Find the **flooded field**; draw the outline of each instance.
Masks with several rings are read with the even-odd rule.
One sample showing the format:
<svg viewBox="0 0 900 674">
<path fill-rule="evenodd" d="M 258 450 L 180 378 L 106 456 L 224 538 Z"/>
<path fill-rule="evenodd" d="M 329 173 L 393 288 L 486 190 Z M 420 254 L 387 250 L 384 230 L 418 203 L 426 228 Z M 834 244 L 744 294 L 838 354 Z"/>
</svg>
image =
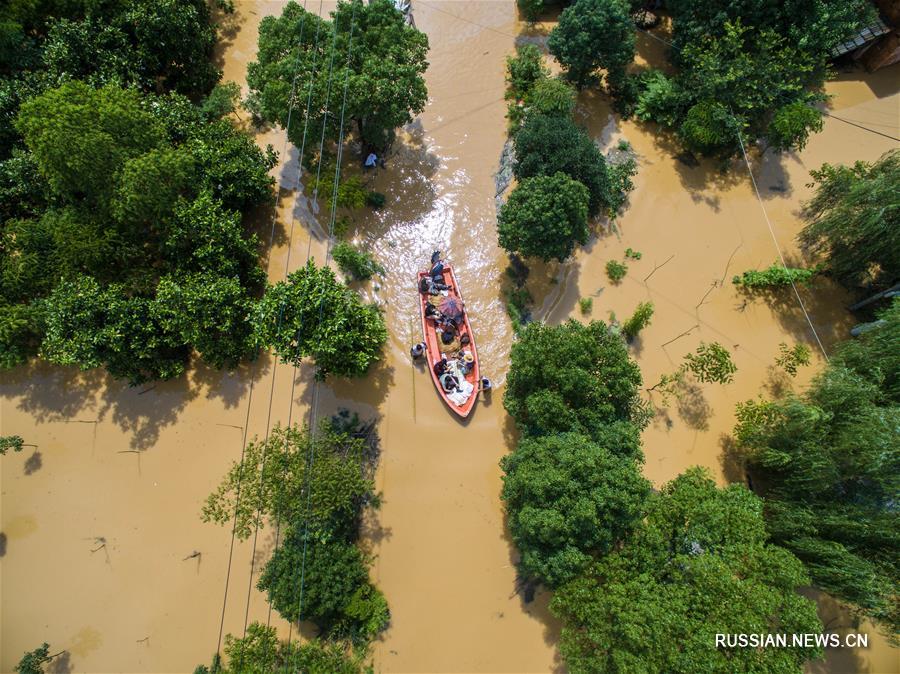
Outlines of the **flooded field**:
<svg viewBox="0 0 900 674">
<path fill-rule="evenodd" d="M 319 415 L 345 406 L 378 418 L 383 450 L 377 481 L 384 501 L 365 538 L 376 558 L 373 574 L 392 607 L 392 626 L 374 646 L 376 672 L 546 672 L 561 669 L 554 646 L 559 628 L 547 612 L 545 592 L 526 604 L 515 588 L 515 554 L 505 531 L 498 460 L 509 449 L 514 433 L 500 401 L 512 334 L 499 289 L 507 259 L 496 244 L 494 175 L 505 139 L 504 62 L 525 26 L 517 21 L 515 2 L 414 0 L 415 22 L 430 37 L 429 106 L 399 137 L 385 166 L 365 179 L 388 196 L 384 210 L 357 214 L 355 234 L 389 271 L 384 279 L 361 290 L 384 307 L 391 334 L 383 363 L 365 381 L 331 381 L 319 388 Z M 98 372 L 85 373 L 38 364 L 3 374 L 0 386 L 2 434 L 18 433 L 38 449 L 0 459 L 0 670 L 10 672 L 22 653 L 46 641 L 69 655 L 55 664 L 61 672 L 186 672 L 215 653 L 220 629 L 240 635 L 246 620 L 268 620 L 268 605 L 253 584 L 275 544 L 273 531 L 261 532 L 259 545 L 235 543 L 229 575 L 230 531 L 199 520 L 200 504 L 240 453 L 244 436 L 263 435 L 268 425 L 306 420 L 313 391 L 310 370 L 295 371 L 267 356 L 233 374 L 195 368 L 187 379 L 132 390 Z M 685 166 L 655 127 L 617 120 L 598 96 L 584 95 L 576 114 L 605 148 L 627 138 L 638 154 L 639 170 L 626 212 L 565 265 L 535 268 L 529 281 L 541 318 L 553 322 L 580 316 L 578 298 L 593 297 L 593 318 L 628 317 L 639 301 L 653 301 L 656 314 L 632 349 L 649 387 L 702 341 L 718 341 L 732 350 L 738 371 L 731 385 L 703 385 L 659 413 L 644 435 L 645 474 L 658 485 L 692 465 L 705 465 L 721 482 L 744 479 L 729 450 L 734 404 L 786 385 L 802 387 L 821 364 L 820 352 L 793 382 L 780 382 L 771 370 L 780 342 L 818 345 L 792 296 L 776 307 L 740 296 L 729 281 L 734 273 L 771 264 L 778 254 L 744 165 L 722 175 L 714 165 Z M 478 342 L 483 371 L 502 386 L 462 425 L 443 407 L 425 370 L 410 363 L 407 350 L 418 334 L 414 274 L 440 248 L 455 266 Z M 874 159 L 897 143 L 830 118 L 801 154 L 767 155 L 752 165 L 776 238 L 789 260 L 798 255 L 794 242 L 809 170 L 822 164 Z M 274 232 L 267 270 L 274 282 L 312 257 L 324 259 L 323 230 L 310 220 L 310 204 L 297 191 L 296 151 L 288 147 L 274 173 L 281 187 L 276 219 L 262 213 L 258 228 L 264 241 Z M 898 65 L 873 75 L 854 70 L 827 84 L 836 116 L 896 135 L 900 102 Z M 221 59 L 226 79 L 245 85 L 246 64 L 254 59 L 258 21 L 285 3 L 238 0 L 236 16 L 226 18 Z M 822 281 L 802 293 L 813 324 L 827 352 L 853 322 L 841 291 Z M 899 672 L 898 653 L 865 624 L 870 649 L 835 652 L 810 672 Z M 626 247 L 643 253 L 619 285 L 610 285 L 603 268 L 609 259 L 622 260 Z M 819 602 L 828 628 L 850 627 L 850 617 L 825 597 Z M 658 64 L 663 50 L 644 35 L 637 40 L 642 59 Z M 285 148 L 282 132 L 268 129 L 257 140 Z M 274 612 L 270 620 L 288 634 Z"/>
</svg>

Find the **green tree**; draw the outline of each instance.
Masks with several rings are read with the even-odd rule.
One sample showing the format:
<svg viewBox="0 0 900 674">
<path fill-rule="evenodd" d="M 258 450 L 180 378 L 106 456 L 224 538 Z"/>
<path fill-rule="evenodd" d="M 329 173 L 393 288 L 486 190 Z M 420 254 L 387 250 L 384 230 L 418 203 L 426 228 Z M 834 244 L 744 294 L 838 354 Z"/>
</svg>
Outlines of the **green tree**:
<svg viewBox="0 0 900 674">
<path fill-rule="evenodd" d="M 302 523 L 297 522 L 288 532 L 283 542 L 266 564 L 259 579 L 258 588 L 266 592 L 273 607 L 286 619 L 291 621 L 308 620 L 314 623 L 326 634 L 333 637 L 350 637 L 365 643 L 387 627 L 389 614 L 383 595 L 369 582 L 365 556 L 354 543 L 331 538 L 318 532 L 305 533 Z M 303 568 L 303 593 L 301 598 L 300 572 Z"/>
<path fill-rule="evenodd" d="M 900 278 L 900 196 L 896 187 L 900 182 L 900 151 L 892 150 L 873 163 L 857 162 L 852 166 L 824 164 L 820 169 L 811 172 L 816 190 L 812 199 L 804 205 L 803 216 L 807 223 L 799 237 L 802 244 L 825 259 L 826 268 L 838 281 L 849 287 L 888 287 Z"/>
<path fill-rule="evenodd" d="M 363 303 L 359 296 L 339 281 L 329 267 L 317 268 L 311 260 L 306 266 L 290 274 L 286 280 L 270 287 L 257 307 L 256 330 L 262 343 L 274 348 L 284 362 L 299 364 L 304 356 L 312 356 L 315 360 L 319 375 L 323 378 L 330 374 L 346 377 L 363 376 L 372 364 L 380 358 L 387 334 L 383 316 L 377 306 Z"/>
<path fill-rule="evenodd" d="M 559 171 L 587 187 L 589 195 L 589 213 L 594 216 L 611 203 L 610 184 L 606 163 L 602 154 L 589 136 L 568 117 L 554 117 L 537 114 L 528 114 L 523 125 L 514 135 L 514 147 L 517 160 L 513 170 L 518 181 L 537 176 L 552 176 Z"/>
<path fill-rule="evenodd" d="M 805 366 L 810 364 L 811 352 L 807 345 L 799 343 L 790 348 L 784 341 L 779 344 L 779 355 L 774 363 L 792 377 L 796 375 L 800 366 Z"/>
<path fill-rule="evenodd" d="M 10 435 L 8 436 L 0 436 L 0 455 L 4 455 L 11 449 L 15 452 L 21 452 L 25 444 L 24 440 L 21 436 L 15 435 Z"/>
<path fill-rule="evenodd" d="M 522 431 L 532 436 L 553 435 L 570 431 L 585 435 L 617 455 L 634 457 L 640 454 L 637 427 L 647 423 L 638 393 L 641 382 L 640 370 L 629 357 L 623 341 L 602 322 L 592 322 L 586 326 L 572 320 L 559 326 L 550 326 L 540 323 L 530 323 L 521 331 L 511 350 L 511 365 L 504 394 L 504 406 Z"/>
<path fill-rule="evenodd" d="M 718 342 L 706 343 L 702 342 L 695 352 L 685 355 L 684 367 L 696 377 L 698 381 L 705 383 L 717 383 L 726 384 L 732 382 L 736 367 L 731 359 L 730 352 Z"/>
<path fill-rule="evenodd" d="M 900 452 L 896 430 L 900 421 L 897 342 L 900 337 L 900 302 L 883 316 L 886 323 L 842 347 L 806 393 L 769 401 L 751 401 L 738 405 L 735 437 L 745 452 L 751 472 L 765 488 L 767 524 L 773 539 L 804 560 L 815 584 L 856 607 L 859 612 L 882 623 L 887 633 L 895 635 L 900 625 L 900 609 L 896 589 L 900 574 L 895 552 L 900 542 L 900 517 L 893 506 L 900 486 Z"/>
<path fill-rule="evenodd" d="M 81 82 L 72 81 L 28 101 L 21 106 L 17 126 L 33 154 L 39 170 L 54 191 L 65 197 L 75 199 L 83 198 L 96 205 L 105 204 L 109 198 L 116 176 L 127 160 L 160 146 L 162 139 L 162 130 L 152 117 L 141 109 L 139 94 L 112 85 L 96 90 Z"/>
<path fill-rule="evenodd" d="M 532 44 L 524 44 L 518 47 L 515 55 L 507 57 L 506 62 L 507 72 L 506 76 L 507 92 L 507 99 L 524 100 L 536 84 L 549 77 L 549 70 L 543 62 L 543 56 L 539 48 Z"/>
<path fill-rule="evenodd" d="M 347 0 L 339 3 L 331 21 L 321 19 L 292 2 L 286 5 L 280 17 L 267 17 L 260 23 L 258 60 L 248 66 L 249 109 L 263 119 L 287 127 L 287 108 L 296 66 L 298 83 L 311 82 L 311 89 L 298 84 L 297 98 L 300 103 L 294 107 L 287 133 L 293 144 L 301 146 L 307 121 L 309 140 L 318 138 L 324 124 L 328 139 L 337 140 L 339 133 L 341 99 L 337 92 L 349 75 L 345 123 L 354 125 L 365 144 L 383 149 L 389 144 L 395 128 L 412 121 L 412 115 L 422 112 L 428 98 L 423 74 L 427 66 L 428 39 L 424 34 L 407 24 L 390 0 L 374 0 L 366 5 L 360 0 Z M 337 33 L 333 70 L 329 69 L 333 31 Z M 353 27 L 352 56 L 348 67 L 347 53 L 350 48 L 351 23 Z M 326 117 L 329 82 L 334 83 Z M 309 119 L 305 115 L 307 99 L 311 101 Z"/>
<path fill-rule="evenodd" d="M 553 259 L 562 261 L 571 255 L 576 244 L 586 244 L 589 232 L 587 222 L 589 191 L 580 183 L 559 172 L 551 176 L 536 176 L 522 180 L 513 191 L 498 215 L 498 233 L 500 245 L 510 253 L 520 253 L 525 256 L 534 256 L 546 261 Z"/>
<path fill-rule="evenodd" d="M 645 521 L 623 546 L 597 561 L 587 573 L 560 588 L 551 601 L 551 610 L 563 620 L 560 649 L 568 670 L 574 674 L 593 672 L 666 672 L 692 674 L 698 672 L 802 672 L 804 661 L 821 656 L 821 648 L 733 648 L 716 646 L 716 633 L 819 633 L 823 629 L 813 602 L 795 592 L 809 580 L 800 561 L 784 549 L 768 543 L 762 516 L 762 502 L 740 484 L 718 489 L 705 470 L 693 467 L 649 498 Z"/>
<path fill-rule="evenodd" d="M 619 541 L 627 535 L 642 515 L 643 504 L 650 490 L 650 483 L 642 477 L 635 462 L 618 455 L 619 447 L 608 448 L 575 433 L 565 433 L 557 435 L 522 439 L 513 452 L 500 461 L 505 472 L 502 495 L 508 516 L 509 529 L 521 556 L 519 566 L 524 574 L 538 578 L 552 587 L 573 579 L 591 560 L 591 556 L 608 554 Z"/>
<path fill-rule="evenodd" d="M 605 69 L 607 85 L 613 90 L 624 81 L 625 69 L 634 59 L 635 43 L 633 22 L 630 16 L 628 3 L 623 0 L 578 0 L 562 12 L 557 25 L 550 34 L 548 41 L 549 50 L 565 68 L 567 78 L 581 88 L 588 84 L 599 67 Z"/>
<path fill-rule="evenodd" d="M 723 4 L 717 0 L 674 0 L 666 5 L 673 18 L 673 45 L 669 57 L 678 71 L 670 78 L 655 70 L 632 79 L 628 94 L 637 98 L 634 108 L 639 119 L 655 121 L 676 132 L 685 148 L 702 154 L 726 157 L 739 153 L 738 132 L 745 137 L 745 146 L 763 138 L 778 150 L 803 148 L 810 134 L 822 129 L 821 113 L 811 105 L 823 98 L 820 91 L 832 47 L 853 35 L 874 13 L 866 0 L 788 0 L 775 5 L 758 0 L 740 0 Z"/>
<path fill-rule="evenodd" d="M 44 674 L 44 670 L 43 666 L 54 658 L 63 653 L 65 651 L 51 655 L 49 653 L 49 644 L 45 642 L 39 647 L 25 654 L 16 666 L 16 672 L 19 674 Z"/>
<path fill-rule="evenodd" d="M 798 283 L 807 286 L 817 274 L 820 269 L 789 268 L 776 262 L 764 270 L 748 270 L 739 275 L 734 275 L 732 282 L 743 289 L 750 290 L 770 290 Z"/>
<path fill-rule="evenodd" d="M 253 309 L 253 302 L 237 278 L 222 277 L 207 273 L 189 275 L 182 277 L 164 277 L 158 284 L 154 311 L 163 330 L 167 333 L 178 335 L 183 342 L 192 345 L 206 362 L 216 368 L 234 369 L 239 363 L 255 356 L 257 348 L 250 319 Z"/>
<path fill-rule="evenodd" d="M 193 156 L 184 148 L 160 148 L 127 160 L 123 165 L 116 191 L 112 198 L 112 213 L 118 221 L 139 228 L 142 233 L 171 218 L 176 204 L 181 197 L 193 197 L 198 176 Z"/>
<path fill-rule="evenodd" d="M 374 484 L 364 469 L 368 457 L 365 442 L 326 422 L 320 425 L 318 434 L 313 439 L 307 428 L 275 426 L 267 440 L 248 442 L 242 462 L 234 462 L 220 485 L 206 500 L 201 515 L 204 521 L 225 525 L 233 522 L 236 535 L 242 540 L 248 538 L 255 530 L 257 511 L 271 522 L 309 522 L 312 531 L 333 532 L 343 537 L 350 537 L 358 528 L 360 510 L 364 504 L 375 501 Z M 308 514 L 305 498 L 299 498 L 307 482 L 313 486 Z M 255 488 L 240 490 L 242 484 L 253 484 Z M 307 463 L 311 451 L 312 461 Z"/>
<path fill-rule="evenodd" d="M 811 133 L 818 133 L 823 129 L 822 113 L 817 109 L 799 100 L 776 109 L 768 128 L 767 139 L 771 146 L 778 150 L 803 149 L 806 144 Z"/>
<path fill-rule="evenodd" d="M 540 16 L 544 9 L 544 0 L 517 0 L 517 6 L 527 21 L 532 22 L 536 21 Z"/>
<path fill-rule="evenodd" d="M 176 204 L 174 217 L 164 233 L 161 249 L 163 258 L 170 268 L 184 273 L 193 272 L 204 272 L 223 277 L 238 277 L 245 287 L 256 289 L 262 285 L 266 276 L 259 265 L 257 251 L 259 243 L 255 235 L 246 235 L 238 212 L 228 210 L 209 192 L 204 192 L 191 202 L 180 201 Z"/>
</svg>

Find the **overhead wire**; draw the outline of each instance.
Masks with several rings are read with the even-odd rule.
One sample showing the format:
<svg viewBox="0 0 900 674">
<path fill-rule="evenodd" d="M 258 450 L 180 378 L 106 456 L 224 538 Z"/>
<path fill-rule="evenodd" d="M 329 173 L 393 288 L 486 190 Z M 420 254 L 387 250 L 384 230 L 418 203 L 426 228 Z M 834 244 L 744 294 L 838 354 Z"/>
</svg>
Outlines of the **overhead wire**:
<svg viewBox="0 0 900 674">
<path fill-rule="evenodd" d="M 266 465 L 268 454 L 274 391 L 278 363 L 276 358 L 273 365 L 268 404 L 265 435 L 259 473 L 259 480 L 250 569 L 246 599 L 243 632 L 243 638 L 246 637 L 249 618 L 249 612 L 256 561 L 256 552 L 261 521 L 262 505 Z M 299 151 L 295 192 L 299 193 L 301 184 L 309 117 L 310 103 L 314 81 L 317 73 L 317 57 L 321 20 L 317 23 L 312 66 L 310 70 L 306 113 L 304 119 L 304 130 Z M 292 209 L 291 222 L 284 272 L 285 280 L 289 274 L 292 249 L 293 234 L 296 221 L 295 209 Z M 303 51 L 303 37 L 308 13 L 304 2 L 300 28 L 298 63 Z M 289 133 L 292 112 L 295 102 L 295 87 L 292 88 L 285 134 Z M 283 298 L 279 306 L 276 333 L 282 324 L 285 310 L 285 302 Z M 297 369 L 294 365 L 292 377 L 291 402 L 295 391 Z M 276 538 L 275 549 L 277 550 L 280 527 L 280 514 L 276 528 Z M 272 604 L 268 598 L 267 627 L 270 623 Z M 243 666 L 244 650 L 240 654 L 238 669 Z M 321 14 L 323 2 L 320 0 L 318 14 Z M 293 409 L 289 409 L 288 429 L 290 426 L 290 415 Z"/>
<path fill-rule="evenodd" d="M 244 475 L 243 470 L 243 463 L 246 451 L 254 387 L 254 382 L 251 378 L 248 394 L 248 400 L 238 472 L 238 478 L 235 496 L 235 506 L 232 525 L 226 574 L 224 585 L 223 599 L 216 650 L 216 662 L 221 656 L 221 649 L 224 632 L 224 625 L 232 567 L 238 515 L 241 500 Z M 289 128 L 293 109 L 293 103 L 299 71 L 300 62 L 299 54 L 294 66 L 290 96 L 288 102 L 287 124 Z M 271 258 L 271 251 L 274 240 L 275 227 L 277 220 L 277 207 L 279 198 L 276 192 L 266 258 L 266 264 L 267 268 Z M 288 141 L 287 134 L 283 143 L 282 154 L 286 155 Z"/>
<path fill-rule="evenodd" d="M 313 392 L 309 415 L 309 434 L 307 461 L 305 471 L 305 492 L 306 498 L 298 599 L 297 622 L 302 619 L 308 549 L 312 486 L 311 475 L 315 459 L 315 444 L 318 415 L 320 380 L 316 375 L 313 385 Z M 337 154 L 330 210 L 328 238 L 326 244 L 324 266 L 328 264 L 333 240 L 336 217 L 337 199 L 343 153 L 346 108 L 349 85 L 354 36 L 356 25 L 356 12 L 358 3 L 354 2 L 352 11 L 347 53 L 347 58 L 337 146 Z M 330 82 L 329 82 L 322 133 L 327 128 L 328 100 L 330 96 Z M 324 289 L 319 300 L 319 321 L 321 322 L 324 309 Z M 332 46 L 332 61 L 337 40 L 338 26 L 335 20 L 334 29 L 334 38 Z M 320 158 L 324 146 L 320 144 Z M 293 622 L 289 628 L 289 641 Z"/>
</svg>

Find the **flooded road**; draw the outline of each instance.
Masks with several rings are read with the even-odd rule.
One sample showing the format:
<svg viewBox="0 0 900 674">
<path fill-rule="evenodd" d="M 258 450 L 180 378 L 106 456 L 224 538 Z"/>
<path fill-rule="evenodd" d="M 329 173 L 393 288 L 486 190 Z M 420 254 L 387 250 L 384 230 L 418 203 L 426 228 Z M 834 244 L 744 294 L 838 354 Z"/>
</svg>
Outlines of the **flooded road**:
<svg viewBox="0 0 900 674">
<path fill-rule="evenodd" d="M 512 334 L 498 288 L 507 260 L 496 244 L 494 175 L 505 138 L 504 63 L 524 25 L 517 22 L 514 2 L 414 1 L 416 25 L 430 36 L 429 106 L 399 137 L 385 168 L 365 177 L 388 197 L 385 209 L 355 215 L 356 235 L 389 271 L 384 279 L 360 289 L 384 307 L 391 334 L 383 363 L 365 381 L 330 381 L 320 388 L 320 415 L 344 406 L 378 418 L 383 450 L 377 481 L 384 505 L 367 528 L 366 541 L 376 558 L 372 574 L 390 602 L 393 623 L 373 649 L 376 672 L 547 672 L 560 668 L 554 645 L 558 627 L 547 614 L 545 593 L 527 605 L 515 591 L 515 557 L 503 523 L 498 461 L 515 440 L 501 401 L 502 387 L 462 425 L 442 407 L 427 371 L 409 363 L 408 347 L 416 338 L 415 272 L 435 249 L 442 249 L 456 267 L 487 376 L 503 384 Z M 81 373 L 40 364 L 1 375 L 0 396 L 2 434 L 19 433 L 38 450 L 1 458 L 0 669 L 10 671 L 23 652 L 48 640 L 52 652 L 67 648 L 70 671 L 188 672 L 215 653 L 221 620 L 226 632 L 241 634 L 245 619 L 266 621 L 269 607 L 251 584 L 274 545 L 273 531 L 261 532 L 259 545 L 236 543 L 229 576 L 230 531 L 199 521 L 200 504 L 240 454 L 244 433 L 264 435 L 268 423 L 305 420 L 312 396 L 311 375 L 265 357 L 233 374 L 195 368 L 186 380 L 132 390 L 98 372 Z M 778 255 L 744 167 L 721 176 L 713 166 L 685 167 L 655 128 L 613 119 L 603 101 L 586 94 L 576 114 L 605 148 L 625 137 L 637 151 L 640 170 L 625 214 L 567 264 L 533 272 L 530 282 L 540 317 L 552 322 L 580 316 L 578 298 L 593 296 L 593 318 L 627 317 L 640 300 L 654 302 L 654 320 L 632 347 L 649 387 L 701 341 L 719 341 L 733 352 L 738 374 L 729 386 L 704 385 L 659 414 L 644 436 L 647 476 L 659 485 L 693 464 L 707 465 L 721 482 L 743 479 L 729 454 L 734 404 L 782 385 L 770 371 L 780 342 L 815 344 L 807 323 L 789 296 L 776 308 L 736 293 L 730 275 L 774 261 Z M 800 155 L 768 156 L 753 166 L 777 240 L 791 259 L 799 205 L 809 194 L 808 171 L 824 162 L 872 161 L 895 143 L 830 118 Z M 268 271 L 273 282 L 304 263 L 308 252 L 320 262 L 325 256 L 321 228 L 309 222 L 307 200 L 297 197 L 296 151 L 288 148 L 274 172 L 281 188 Z M 851 73 L 828 85 L 835 114 L 868 125 L 896 123 L 899 103 L 896 66 L 874 75 Z M 222 50 L 225 79 L 245 85 L 246 66 L 254 57 L 260 17 L 279 12 L 284 3 L 237 1 L 237 15 L 226 19 Z M 840 291 L 824 283 L 804 292 L 804 302 L 826 348 L 844 336 L 851 321 Z M 875 637 L 869 651 L 837 652 L 812 672 L 897 672 L 897 652 Z M 609 284 L 603 266 L 629 247 L 642 253 L 619 286 Z M 648 37 L 638 37 L 642 56 L 657 63 L 662 52 Z M 257 139 L 283 150 L 284 134 L 270 129 Z M 820 355 L 791 385 L 801 388 L 821 363 Z M 847 624 L 847 615 L 823 599 L 823 612 Z M 268 241 L 272 217 L 260 219 L 260 236 Z"/>
</svg>

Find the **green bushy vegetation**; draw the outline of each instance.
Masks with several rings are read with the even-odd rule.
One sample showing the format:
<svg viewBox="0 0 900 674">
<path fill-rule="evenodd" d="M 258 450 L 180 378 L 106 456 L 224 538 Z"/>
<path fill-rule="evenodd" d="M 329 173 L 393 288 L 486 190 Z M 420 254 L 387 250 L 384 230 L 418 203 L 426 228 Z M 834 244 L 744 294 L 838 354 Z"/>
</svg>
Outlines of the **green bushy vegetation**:
<svg viewBox="0 0 900 674">
<path fill-rule="evenodd" d="M 349 243 L 343 241 L 336 243 L 332 251 L 332 255 L 340 270 L 352 280 L 367 280 L 376 275 L 383 275 L 385 270 L 373 257 L 370 253 L 364 251 Z"/>
<path fill-rule="evenodd" d="M 519 571 L 554 587 L 572 579 L 591 562 L 592 555 L 607 554 L 634 526 L 642 515 L 643 503 L 650 491 L 650 484 L 640 473 L 631 457 L 620 456 L 621 447 L 595 441 L 574 432 L 523 438 L 512 453 L 502 459 L 501 466 L 505 473 L 502 496 L 509 514 L 508 527 L 521 555 Z"/>
<path fill-rule="evenodd" d="M 894 506 L 900 472 L 900 449 L 896 440 L 900 415 L 900 301 L 882 314 L 883 324 L 842 345 L 806 392 L 772 400 L 749 401 L 738 405 L 735 436 L 746 455 L 751 473 L 764 485 L 766 523 L 773 540 L 796 554 L 806 564 L 814 584 L 854 606 L 859 612 L 881 623 L 888 634 L 896 634 L 900 625 L 900 610 L 896 590 L 900 575 L 895 552 L 900 542 L 900 518 Z"/>
<path fill-rule="evenodd" d="M 571 431 L 586 436 L 620 456 L 635 457 L 640 455 L 637 429 L 646 421 L 638 393 L 641 383 L 640 370 L 628 356 L 623 340 L 604 323 L 595 321 L 585 326 L 571 319 L 558 327 L 530 322 L 520 333 L 511 350 L 511 367 L 504 394 L 504 405 L 522 432 L 534 437 Z"/>
<path fill-rule="evenodd" d="M 668 55 L 676 70 L 672 76 L 653 69 L 628 76 L 621 92 L 620 107 L 671 130 L 686 149 L 700 154 L 725 157 L 740 153 L 738 135 L 743 135 L 745 146 L 762 139 L 770 146 L 780 150 L 803 148 L 810 135 L 822 128 L 822 115 L 813 105 L 823 99 L 822 88 L 832 47 L 853 35 L 873 14 L 873 8 L 864 0 L 816 0 L 812 2 L 786 2 L 773 7 L 754 0 L 742 0 L 725 4 L 710 0 L 676 0 L 666 5 L 673 19 L 673 44 Z"/>
<path fill-rule="evenodd" d="M 654 308 L 652 302 L 640 302 L 631 317 L 622 324 L 622 331 L 628 339 L 632 339 L 637 336 L 640 331 L 649 324 L 654 312 Z"/>
<path fill-rule="evenodd" d="M 607 276 L 612 283 L 617 284 L 627 275 L 627 265 L 616 260 L 609 260 L 605 267 Z"/>
<path fill-rule="evenodd" d="M 201 665 L 194 670 L 194 674 L 236 674 L 274 672 L 287 670 L 303 672 L 307 674 L 362 674 L 365 670 L 361 656 L 351 650 L 348 645 L 339 641 L 328 641 L 314 639 L 302 644 L 278 640 L 276 628 L 254 622 L 248 625 L 246 637 L 241 638 L 225 635 L 224 658 L 214 657 L 211 666 Z"/>
<path fill-rule="evenodd" d="M 626 66 L 633 61 L 635 53 L 634 25 L 629 12 L 629 3 L 625 0 L 577 0 L 562 12 L 558 23 L 549 36 L 548 49 L 564 67 L 566 76 L 581 89 L 594 80 L 596 71 L 601 68 L 606 72 L 606 84 L 611 89 L 616 89 L 624 80 Z"/>
<path fill-rule="evenodd" d="M 789 268 L 783 266 L 776 262 L 764 270 L 748 270 L 739 275 L 735 275 L 732 280 L 734 284 L 749 290 L 776 288 L 796 284 L 808 285 L 818 273 L 818 269 Z"/>
<path fill-rule="evenodd" d="M 589 213 L 594 216 L 611 203 L 610 181 L 604 157 L 585 131 L 578 127 L 568 116 L 560 117 L 529 113 L 521 127 L 514 136 L 514 147 L 517 159 L 513 174 L 519 181 L 538 176 L 551 176 L 560 172 L 585 186 L 589 195 Z"/>
<path fill-rule="evenodd" d="M 263 568 L 257 585 L 284 619 L 294 622 L 309 620 L 318 626 L 321 637 L 302 646 L 277 641 L 275 632 L 258 625 L 246 638 L 226 641 L 225 656 L 235 673 L 265 657 L 281 663 L 307 658 L 312 672 L 360 672 L 368 643 L 387 627 L 391 615 L 385 597 L 369 580 L 368 566 L 371 561 L 357 545 L 364 508 L 378 506 L 373 479 L 379 446 L 371 424 L 362 424 L 356 416 L 344 415 L 320 422 L 315 436 L 307 428 L 275 426 L 265 440 L 248 442 L 242 461 L 234 462 L 218 488 L 208 497 L 201 513 L 203 520 L 233 527 L 237 538 L 248 539 L 259 526 L 284 526 L 286 533 Z M 310 490 L 307 498 L 297 497 Z"/>
</svg>

